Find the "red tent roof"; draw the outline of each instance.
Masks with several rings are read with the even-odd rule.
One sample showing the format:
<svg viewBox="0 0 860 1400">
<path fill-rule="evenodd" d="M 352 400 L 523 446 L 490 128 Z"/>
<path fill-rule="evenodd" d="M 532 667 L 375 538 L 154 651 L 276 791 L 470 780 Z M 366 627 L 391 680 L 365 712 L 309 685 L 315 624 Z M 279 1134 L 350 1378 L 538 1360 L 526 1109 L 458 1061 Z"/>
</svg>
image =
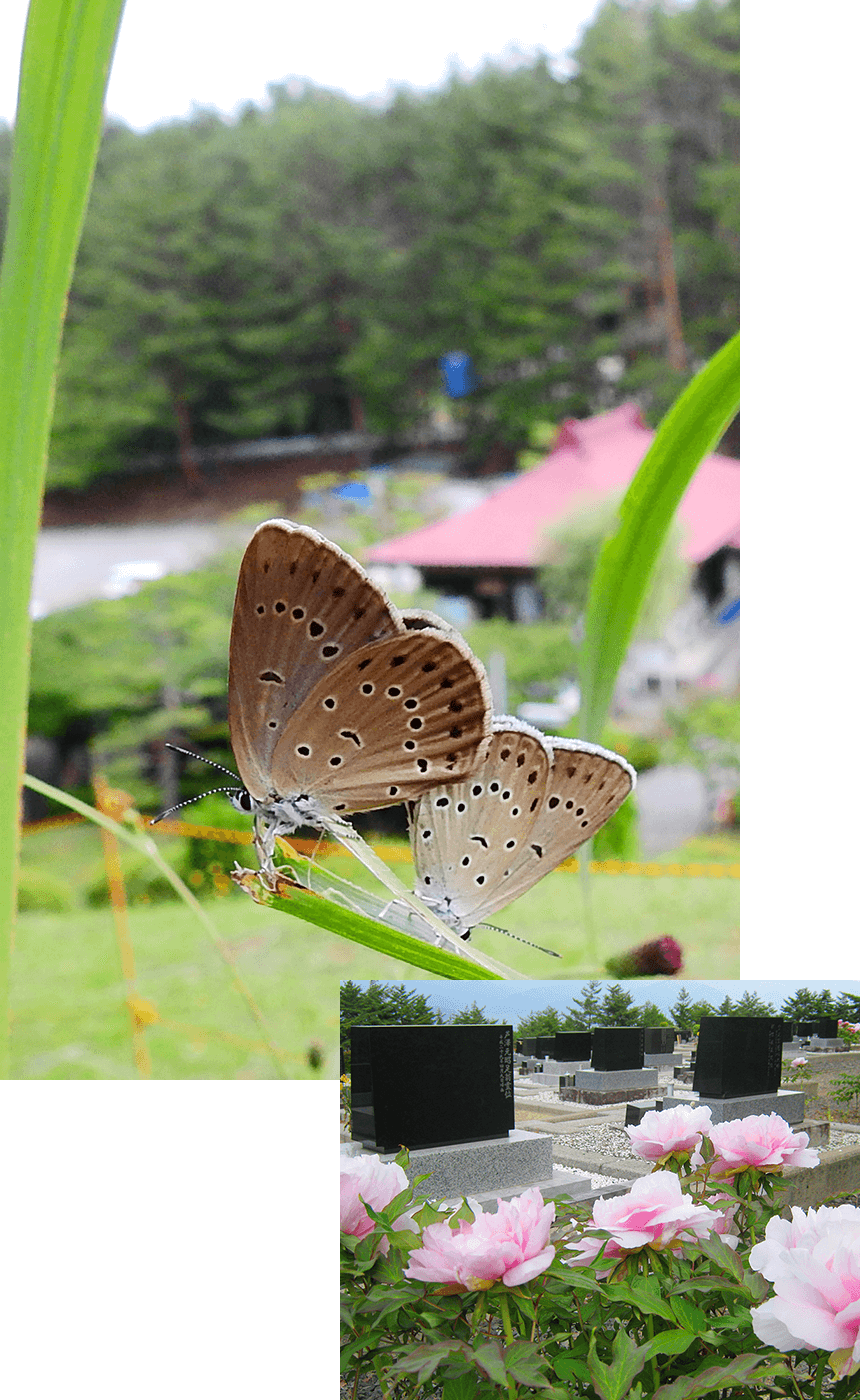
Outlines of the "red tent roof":
<svg viewBox="0 0 860 1400">
<path fill-rule="evenodd" d="M 637 406 L 631 402 L 588 420 L 565 419 L 550 454 L 540 465 L 505 484 L 474 508 L 371 548 L 366 556 L 371 562 L 408 563 L 418 567 L 533 567 L 542 561 L 545 531 L 564 516 L 612 493 L 624 493 L 655 435 L 645 426 Z M 702 461 L 679 506 L 679 517 L 684 534 L 682 553 L 689 561 L 700 562 L 723 545 L 739 546 L 740 506 L 739 461 L 715 453 Z"/>
</svg>

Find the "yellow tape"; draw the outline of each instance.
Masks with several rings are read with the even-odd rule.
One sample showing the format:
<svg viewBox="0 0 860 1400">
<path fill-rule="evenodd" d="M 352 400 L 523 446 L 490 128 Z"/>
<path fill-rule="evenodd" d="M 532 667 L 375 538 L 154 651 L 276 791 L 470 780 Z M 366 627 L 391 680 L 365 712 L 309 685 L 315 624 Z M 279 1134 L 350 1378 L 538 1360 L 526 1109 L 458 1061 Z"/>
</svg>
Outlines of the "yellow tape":
<svg viewBox="0 0 860 1400">
<path fill-rule="evenodd" d="M 598 874 L 643 876 L 647 877 L 722 878 L 740 879 L 740 863 L 696 862 L 688 864 L 612 860 L 590 861 L 589 871 Z M 197 825 L 185 822 L 165 820 L 149 830 L 156 834 L 191 837 L 249 846 L 252 842 L 251 832 Z M 323 857 L 343 851 L 337 843 L 296 838 L 290 843 L 298 853 Z M 374 850 L 384 859 L 394 864 L 412 862 L 407 847 L 385 843 L 374 844 Z M 76 823 L 85 819 L 74 816 L 67 818 L 52 818 L 26 825 L 23 829 L 24 834 Z M 567 873 L 579 871 L 580 862 L 573 858 L 562 863 L 556 868 Z"/>
</svg>

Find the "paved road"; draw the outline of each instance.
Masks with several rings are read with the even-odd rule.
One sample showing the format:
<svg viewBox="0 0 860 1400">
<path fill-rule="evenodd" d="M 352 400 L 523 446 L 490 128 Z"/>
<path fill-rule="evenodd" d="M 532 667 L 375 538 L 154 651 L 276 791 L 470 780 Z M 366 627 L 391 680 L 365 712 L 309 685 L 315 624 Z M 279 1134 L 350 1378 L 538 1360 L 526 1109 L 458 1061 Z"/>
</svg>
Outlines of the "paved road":
<svg viewBox="0 0 860 1400">
<path fill-rule="evenodd" d="M 685 840 L 708 830 L 711 818 L 705 781 L 701 773 L 693 767 L 665 765 L 649 769 L 638 777 L 635 795 L 639 812 L 639 832 L 642 855 L 647 858 L 672 850 Z"/>
<path fill-rule="evenodd" d="M 106 596 L 112 568 L 130 561 L 150 561 L 162 565 L 165 572 L 188 572 L 233 541 L 244 543 L 251 532 L 246 524 L 231 531 L 223 526 L 205 521 L 161 525 L 74 527 L 41 530 L 37 543 L 34 571 L 31 611 L 34 617 Z"/>
</svg>

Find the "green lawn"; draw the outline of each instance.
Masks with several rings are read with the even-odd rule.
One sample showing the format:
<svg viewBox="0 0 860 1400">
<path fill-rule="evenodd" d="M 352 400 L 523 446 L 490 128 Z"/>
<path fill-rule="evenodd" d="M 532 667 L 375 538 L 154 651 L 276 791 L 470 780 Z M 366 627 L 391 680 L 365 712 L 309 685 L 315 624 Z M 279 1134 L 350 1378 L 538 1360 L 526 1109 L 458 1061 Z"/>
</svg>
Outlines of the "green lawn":
<svg viewBox="0 0 860 1400">
<path fill-rule="evenodd" d="M 16 1078 L 136 1078 L 125 990 L 111 909 L 76 908 L 68 913 L 20 913 L 13 957 L 13 1073 Z M 160 1018 L 146 1030 L 154 1078 L 272 1078 L 276 1071 L 244 1000 L 234 989 L 227 966 L 187 907 L 173 900 L 130 910 L 130 921 L 137 975 L 137 994 L 153 1004 Z M 207 910 L 264 1015 L 290 1078 L 337 1077 L 339 939 L 321 939 L 314 928 L 260 909 L 239 894 L 207 900 Z M 84 825 L 24 837 L 24 864 L 54 871 L 80 891 L 99 869 L 102 848 L 97 834 Z M 312 1069 L 307 1057 L 318 1046 L 323 1054 L 322 1068 Z"/>
<path fill-rule="evenodd" d="M 733 878 L 594 874 L 590 876 L 592 911 L 590 935 L 581 879 L 577 873 L 555 871 L 503 911 L 490 916 L 493 923 L 562 955 L 554 959 L 487 928 L 478 929 L 472 936 L 481 949 L 521 974 L 536 979 L 603 977 L 606 958 L 668 933 L 679 941 L 684 951 L 684 976 L 699 980 L 739 978 L 739 881 Z M 399 980 L 423 980 L 430 976 L 397 962 L 381 968 L 381 958 L 355 944 L 346 953 L 350 970 L 342 975 L 361 981 L 372 977 Z M 661 857 L 661 863 L 735 862 L 738 858 L 737 840 L 730 837 L 705 838 Z M 362 884 L 364 872 L 350 871 L 348 857 L 332 862 L 339 873 Z M 409 865 L 398 865 L 393 868 L 406 883 Z"/>
<path fill-rule="evenodd" d="M 83 889 L 101 866 L 99 836 L 85 825 L 25 836 L 24 864 L 57 873 L 73 887 L 78 906 L 65 914 L 26 912 L 19 916 L 13 963 L 13 1072 L 16 1078 L 133 1078 L 137 1075 L 112 911 L 83 907 Z M 483 950 L 526 976 L 539 979 L 601 977 L 606 957 L 664 933 L 674 934 L 685 950 L 685 976 L 705 980 L 738 977 L 738 884 L 737 879 L 592 875 L 594 940 L 587 935 L 581 882 L 576 874 L 555 872 L 493 920 L 517 933 L 559 951 L 561 959 L 550 958 L 488 929 L 474 935 Z M 206 907 L 265 1016 L 289 1078 L 337 1077 L 339 982 L 344 979 L 425 980 L 428 974 L 288 917 L 258 907 L 238 893 L 208 900 Z M 182 904 L 172 901 L 131 909 L 130 918 L 137 973 L 137 994 L 153 1005 L 159 1017 L 146 1031 L 154 1079 L 272 1078 L 275 1070 L 245 1003 L 233 987 L 228 971 L 198 922 Z M 689 847 L 663 859 L 732 861 L 737 844 L 721 838 Z M 332 861 L 338 872 L 361 884 L 373 880 L 346 854 Z M 307 1055 L 316 1045 L 322 1049 L 322 1067 L 312 1069 Z M 410 866 L 396 865 L 397 874 L 405 881 Z"/>
</svg>

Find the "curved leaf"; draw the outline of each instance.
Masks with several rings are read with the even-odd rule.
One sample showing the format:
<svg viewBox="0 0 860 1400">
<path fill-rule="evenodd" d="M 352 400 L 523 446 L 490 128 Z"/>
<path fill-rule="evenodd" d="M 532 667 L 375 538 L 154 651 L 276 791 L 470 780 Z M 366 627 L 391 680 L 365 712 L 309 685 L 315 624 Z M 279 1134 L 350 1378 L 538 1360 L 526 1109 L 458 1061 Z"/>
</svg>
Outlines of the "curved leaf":
<svg viewBox="0 0 860 1400">
<path fill-rule="evenodd" d="M 600 740 L 618 673 L 624 660 L 653 569 L 678 506 L 699 463 L 716 444 L 735 415 L 739 404 L 739 336 L 735 336 L 716 354 L 685 389 L 662 421 L 619 509 L 620 525 L 616 534 L 604 544 L 593 575 L 586 606 L 580 666 L 582 701 L 581 735 L 588 740 Z"/>
</svg>

